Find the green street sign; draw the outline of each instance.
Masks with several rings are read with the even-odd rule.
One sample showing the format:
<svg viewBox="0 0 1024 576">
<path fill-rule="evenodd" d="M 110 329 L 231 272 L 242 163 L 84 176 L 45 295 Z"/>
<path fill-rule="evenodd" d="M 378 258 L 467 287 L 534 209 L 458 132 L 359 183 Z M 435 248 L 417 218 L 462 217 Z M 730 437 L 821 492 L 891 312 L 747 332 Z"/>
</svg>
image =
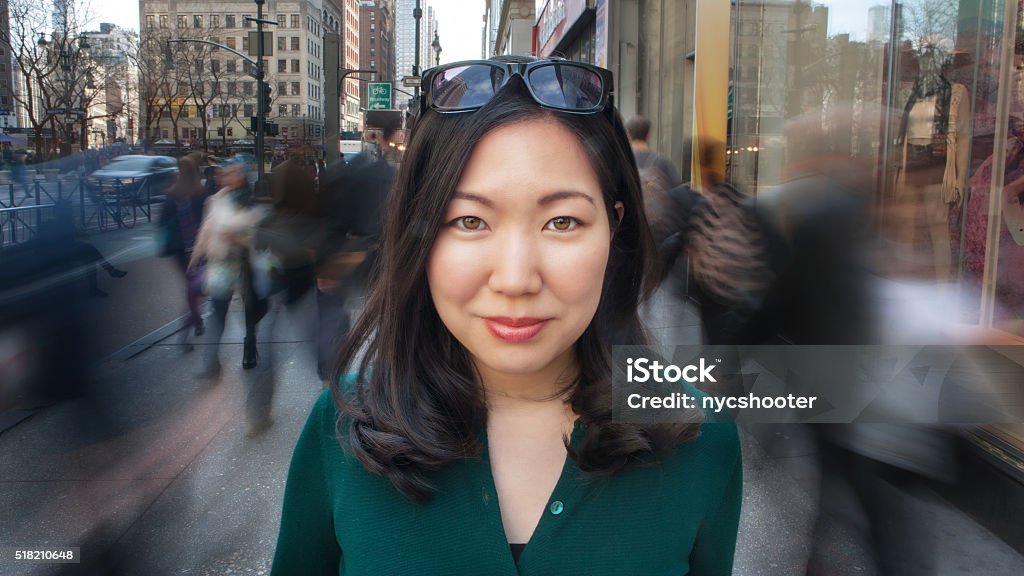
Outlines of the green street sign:
<svg viewBox="0 0 1024 576">
<path fill-rule="evenodd" d="M 392 84 L 386 83 L 369 83 L 367 88 L 368 92 L 368 102 L 367 109 L 372 110 L 388 110 L 392 108 Z"/>
</svg>

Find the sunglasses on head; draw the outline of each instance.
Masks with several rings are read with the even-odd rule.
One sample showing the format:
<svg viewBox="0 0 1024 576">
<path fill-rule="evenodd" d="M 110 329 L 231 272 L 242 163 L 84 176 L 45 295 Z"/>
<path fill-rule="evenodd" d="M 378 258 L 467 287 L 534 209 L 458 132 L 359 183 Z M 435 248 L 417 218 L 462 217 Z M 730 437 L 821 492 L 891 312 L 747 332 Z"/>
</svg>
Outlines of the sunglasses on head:
<svg viewBox="0 0 1024 576">
<path fill-rule="evenodd" d="M 443 114 L 467 112 L 479 109 L 492 99 L 513 76 L 521 76 L 534 101 L 543 107 L 573 114 L 593 114 L 601 111 L 611 104 L 613 91 L 613 75 L 608 70 L 587 64 L 558 59 L 547 59 L 530 62 L 506 62 L 491 60 L 462 61 L 425 70 L 422 78 L 423 94 L 421 101 L 421 112 L 430 109 Z"/>
</svg>

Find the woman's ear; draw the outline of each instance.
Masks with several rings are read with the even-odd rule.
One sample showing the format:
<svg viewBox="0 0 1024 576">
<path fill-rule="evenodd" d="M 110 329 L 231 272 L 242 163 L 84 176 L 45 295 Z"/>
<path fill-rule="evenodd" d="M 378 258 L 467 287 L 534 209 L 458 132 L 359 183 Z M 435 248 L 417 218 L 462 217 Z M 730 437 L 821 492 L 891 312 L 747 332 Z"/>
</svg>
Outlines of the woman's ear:
<svg viewBox="0 0 1024 576">
<path fill-rule="evenodd" d="M 617 217 L 616 226 L 622 221 L 624 214 L 624 206 L 621 201 L 617 201 L 614 205 L 615 212 Z"/>
</svg>

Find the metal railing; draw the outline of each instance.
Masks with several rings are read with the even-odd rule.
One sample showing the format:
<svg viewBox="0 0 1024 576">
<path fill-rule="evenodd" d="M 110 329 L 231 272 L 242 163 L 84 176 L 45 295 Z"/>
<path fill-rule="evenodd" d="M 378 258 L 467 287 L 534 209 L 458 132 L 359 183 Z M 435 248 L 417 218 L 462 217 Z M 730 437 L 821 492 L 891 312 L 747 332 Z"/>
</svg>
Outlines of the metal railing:
<svg viewBox="0 0 1024 576">
<path fill-rule="evenodd" d="M 118 179 L 107 181 L 91 181 L 83 176 L 71 180 L 58 178 L 54 181 L 32 181 L 25 183 L 11 182 L 0 187 L 0 248 L 22 243 L 32 239 L 38 231 L 39 225 L 52 217 L 54 208 L 61 205 L 69 205 L 77 216 L 76 224 L 83 232 L 102 232 L 108 230 L 132 228 L 141 219 L 152 221 L 152 202 L 162 200 L 162 192 L 154 189 L 154 181 L 150 178 L 126 183 Z"/>
</svg>

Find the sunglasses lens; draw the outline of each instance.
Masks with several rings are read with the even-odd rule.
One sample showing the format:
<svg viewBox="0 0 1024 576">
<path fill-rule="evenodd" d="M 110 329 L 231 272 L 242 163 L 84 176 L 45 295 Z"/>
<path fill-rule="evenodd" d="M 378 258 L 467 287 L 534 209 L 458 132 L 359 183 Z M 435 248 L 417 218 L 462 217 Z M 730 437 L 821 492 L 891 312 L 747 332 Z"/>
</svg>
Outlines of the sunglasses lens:
<svg viewBox="0 0 1024 576">
<path fill-rule="evenodd" d="M 594 111 L 601 105 L 604 91 L 602 78 L 598 73 L 585 67 L 557 63 L 536 68 L 529 73 L 529 82 L 538 101 L 544 105 L 565 110 L 584 111 Z"/>
<path fill-rule="evenodd" d="M 490 100 L 503 83 L 506 72 L 500 67 L 476 64 L 450 68 L 439 72 L 434 76 L 431 87 L 431 95 L 433 106 L 440 110 L 455 110 L 482 106 Z"/>
</svg>

